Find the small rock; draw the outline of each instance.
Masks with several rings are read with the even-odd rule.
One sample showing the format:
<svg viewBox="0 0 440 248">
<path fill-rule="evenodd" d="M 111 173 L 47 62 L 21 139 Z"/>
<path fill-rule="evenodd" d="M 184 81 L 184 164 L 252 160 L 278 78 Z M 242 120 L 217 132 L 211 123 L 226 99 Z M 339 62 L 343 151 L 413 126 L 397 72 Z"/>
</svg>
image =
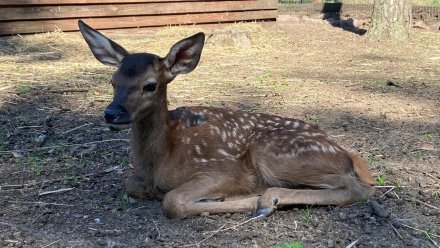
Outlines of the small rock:
<svg viewBox="0 0 440 248">
<path fill-rule="evenodd" d="M 93 153 L 97 148 L 97 145 L 96 144 L 92 144 L 91 146 L 84 150 L 79 153 L 80 156 L 88 155 Z"/>
<path fill-rule="evenodd" d="M 98 232 L 98 230 L 96 229 L 89 229 L 88 232 L 91 236 L 95 236 Z"/>
<path fill-rule="evenodd" d="M 401 226 L 399 222 L 395 220 L 392 220 L 391 223 L 394 228 L 399 229 Z"/>
<path fill-rule="evenodd" d="M 44 144 L 45 141 L 47 136 L 43 134 L 39 135 L 39 136 L 34 138 L 34 140 L 37 144 L 38 145 L 40 146 Z"/>
<path fill-rule="evenodd" d="M 340 212 L 339 215 L 339 219 L 341 220 L 345 220 L 347 217 L 346 213 L 342 212 Z"/>
<path fill-rule="evenodd" d="M 327 243 L 327 248 L 333 248 L 334 247 L 334 243 L 333 240 L 328 240 Z"/>
<path fill-rule="evenodd" d="M 97 243 L 102 246 L 106 246 L 107 245 L 107 241 L 103 239 L 99 239 L 98 238 Z"/>
<path fill-rule="evenodd" d="M 387 210 L 381 205 L 377 202 L 373 200 L 369 202 L 370 203 L 373 209 L 373 213 L 380 217 L 385 218 L 389 217 L 391 213 Z"/>
<path fill-rule="evenodd" d="M 147 237 L 152 240 L 157 238 L 159 234 L 157 230 L 156 229 L 152 229 L 147 233 Z"/>
</svg>

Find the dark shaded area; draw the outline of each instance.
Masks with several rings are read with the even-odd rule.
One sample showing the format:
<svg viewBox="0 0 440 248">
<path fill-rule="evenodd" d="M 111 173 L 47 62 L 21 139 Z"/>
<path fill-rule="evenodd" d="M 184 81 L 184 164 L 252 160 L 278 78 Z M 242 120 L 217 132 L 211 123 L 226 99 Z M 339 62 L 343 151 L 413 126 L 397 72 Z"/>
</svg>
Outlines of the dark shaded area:
<svg viewBox="0 0 440 248">
<path fill-rule="evenodd" d="M 196 217 L 179 220 L 170 220 L 165 218 L 159 201 L 135 200 L 126 197 L 122 181 L 131 171 L 128 165 L 128 143 L 120 141 L 104 142 L 116 138 L 127 138 L 127 132 L 114 133 L 107 130 L 100 114 L 107 102 L 93 107 L 92 115 L 59 108 L 60 104 L 68 107 L 76 102 L 68 102 L 59 94 L 41 92 L 37 91 L 22 95 L 22 99 L 0 109 L 0 120 L 5 132 L 2 136 L 3 150 L 28 150 L 19 153 L 25 157 L 15 158 L 10 154 L 1 154 L 0 180 L 2 186 L 6 184 L 31 184 L 34 179 L 36 184 L 19 190 L 3 191 L 1 207 L 2 219 L 0 241 L 20 238 L 32 246 L 42 246 L 54 242 L 70 247 L 105 246 L 109 243 L 117 244 L 121 247 L 146 246 L 152 247 L 177 246 L 198 242 L 206 237 L 205 232 L 218 230 L 224 223 L 240 223 L 250 218 L 249 214 L 233 214 Z M 212 239 L 207 240 L 204 244 L 225 247 L 249 246 L 254 242 L 265 242 L 271 246 L 281 240 L 267 226 L 276 226 L 278 235 L 288 231 L 291 238 L 299 240 L 304 236 L 303 232 L 291 232 L 292 222 L 297 222 L 298 228 L 317 235 L 316 230 L 322 232 L 319 239 L 314 240 L 301 239 L 306 244 L 331 244 L 337 240 L 345 245 L 353 238 L 362 237 L 361 247 L 368 247 L 378 242 L 376 237 L 394 236 L 390 222 L 398 225 L 406 223 L 389 216 L 388 209 L 393 209 L 393 216 L 413 217 L 421 222 L 430 215 L 420 215 L 415 206 L 409 199 L 414 199 L 411 189 L 405 188 L 398 191 L 400 199 L 379 196 L 386 191 L 382 189 L 369 201 L 344 208 L 329 206 L 311 207 L 299 206 L 286 208 L 270 217 L 240 227 L 240 232 L 220 232 Z M 307 108 L 304 113 L 320 113 L 327 118 L 320 126 L 329 133 L 344 134 L 339 142 L 354 150 L 375 152 L 388 158 L 398 153 L 405 159 L 410 159 L 412 146 L 406 136 L 397 139 L 394 130 L 409 133 L 423 131 L 435 132 L 440 126 L 427 127 L 425 123 L 413 120 L 402 123 L 380 119 L 370 118 L 350 110 L 321 109 Z M 427 247 L 428 240 L 403 228 L 398 231 L 406 238 L 388 238 L 379 242 L 384 245 L 390 245 Z M 66 193 L 40 196 L 36 193 L 64 188 L 74 188 Z M 417 198 L 427 202 L 431 199 L 429 193 L 420 193 Z M 41 134 L 47 135 L 44 142 L 35 142 L 34 137 Z M 85 98 L 84 93 L 74 93 L 77 100 Z M 180 117 L 186 114 L 179 109 L 173 113 Z M 247 98 L 237 97 L 237 102 L 248 102 Z M 36 164 L 43 164 L 41 171 L 37 172 Z M 43 202 L 40 204 L 26 204 L 22 202 Z M 85 124 L 91 124 L 84 128 L 74 129 Z M 347 233 L 333 230 L 352 230 Z M 68 144 L 85 144 L 76 146 L 65 146 Z M 377 144 L 381 144 L 381 150 L 376 150 Z M 58 145 L 59 147 L 48 149 L 44 148 Z M 87 144 L 95 141 L 103 143 Z M 104 172 L 113 167 L 117 168 Z M 54 203 L 62 205 L 44 204 Z"/>
<path fill-rule="evenodd" d="M 354 33 L 360 35 L 364 35 L 367 31 L 367 30 L 359 28 L 357 28 L 354 24 L 354 19 L 350 18 L 346 20 L 341 19 L 341 12 L 343 4 L 344 3 L 325 3 L 323 4 L 322 13 L 324 14 L 323 19 L 324 20 L 328 21 L 332 26 L 341 28 L 342 29 L 346 31 Z"/>
</svg>

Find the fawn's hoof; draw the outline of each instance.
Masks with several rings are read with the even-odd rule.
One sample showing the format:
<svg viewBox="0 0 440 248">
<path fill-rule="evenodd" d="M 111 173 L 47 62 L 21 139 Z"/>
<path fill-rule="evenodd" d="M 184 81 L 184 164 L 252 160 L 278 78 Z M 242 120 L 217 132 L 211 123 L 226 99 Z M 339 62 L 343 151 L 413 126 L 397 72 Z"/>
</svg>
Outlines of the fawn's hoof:
<svg viewBox="0 0 440 248">
<path fill-rule="evenodd" d="M 276 209 L 272 208 L 262 207 L 264 208 L 257 208 L 254 212 L 252 217 L 257 218 L 261 218 L 268 217 L 274 213 Z"/>
<path fill-rule="evenodd" d="M 147 190 L 146 184 L 145 184 L 144 180 L 136 176 L 132 175 L 126 180 L 125 185 L 126 192 L 130 197 L 135 198 L 143 199 L 152 197 L 151 196 L 151 195 Z"/>
<path fill-rule="evenodd" d="M 276 210 L 277 209 L 277 205 L 279 201 L 280 200 L 276 199 L 271 200 L 269 204 L 267 204 L 267 199 L 266 202 L 264 198 L 260 198 L 258 202 L 257 207 L 253 214 L 253 218 L 258 217 L 264 218 L 262 217 L 268 217 L 273 214 Z"/>
</svg>

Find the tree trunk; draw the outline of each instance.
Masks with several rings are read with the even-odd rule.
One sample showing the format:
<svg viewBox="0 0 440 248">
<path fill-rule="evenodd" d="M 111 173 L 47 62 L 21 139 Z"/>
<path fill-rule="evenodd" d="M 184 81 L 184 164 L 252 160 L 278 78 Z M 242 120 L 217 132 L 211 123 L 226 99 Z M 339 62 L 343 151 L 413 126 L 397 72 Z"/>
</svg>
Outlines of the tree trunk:
<svg viewBox="0 0 440 248">
<path fill-rule="evenodd" d="M 412 21 L 411 6 L 409 0 L 374 0 L 374 3 L 372 17 L 372 25 L 368 33 L 369 38 L 376 39 L 385 39 L 402 40 L 400 41 L 408 40 L 409 36 L 409 30 L 411 27 Z"/>
</svg>

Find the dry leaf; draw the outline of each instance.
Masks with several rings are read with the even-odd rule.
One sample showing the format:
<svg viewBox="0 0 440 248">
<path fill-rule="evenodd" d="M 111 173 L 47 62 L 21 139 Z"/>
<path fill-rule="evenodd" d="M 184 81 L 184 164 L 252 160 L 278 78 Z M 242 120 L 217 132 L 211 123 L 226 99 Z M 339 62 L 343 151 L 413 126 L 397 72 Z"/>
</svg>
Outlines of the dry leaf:
<svg viewBox="0 0 440 248">
<path fill-rule="evenodd" d="M 428 143 L 424 143 L 424 145 L 423 143 L 419 149 L 422 150 L 431 151 L 435 151 L 435 149 L 433 145 Z"/>
<path fill-rule="evenodd" d="M 14 157 L 15 158 L 20 158 L 24 156 L 15 151 L 11 151 L 11 153 Z"/>
</svg>

